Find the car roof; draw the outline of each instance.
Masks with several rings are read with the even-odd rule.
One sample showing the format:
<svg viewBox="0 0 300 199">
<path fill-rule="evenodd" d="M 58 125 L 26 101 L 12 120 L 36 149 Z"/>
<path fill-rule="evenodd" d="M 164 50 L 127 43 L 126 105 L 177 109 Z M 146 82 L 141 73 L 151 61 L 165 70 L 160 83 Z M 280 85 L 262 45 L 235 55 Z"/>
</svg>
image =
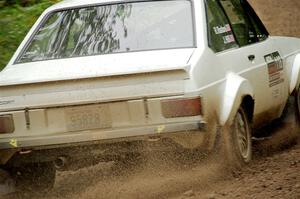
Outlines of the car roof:
<svg viewBox="0 0 300 199">
<path fill-rule="evenodd" d="M 86 6 L 98 4 L 114 3 L 118 2 L 119 3 L 128 2 L 137 1 L 135 2 L 142 1 L 155 1 L 153 0 L 64 0 L 54 5 L 47 9 L 47 11 L 50 11 L 64 9 L 76 7 Z M 158 0 L 154 0 L 156 1 Z"/>
<path fill-rule="evenodd" d="M 96 4 L 106 3 L 111 2 L 115 2 L 116 0 L 64 0 L 50 7 L 51 11 L 53 9 L 62 9 L 72 7 L 82 6 L 86 6 Z M 121 0 L 118 0 L 119 1 Z"/>
</svg>

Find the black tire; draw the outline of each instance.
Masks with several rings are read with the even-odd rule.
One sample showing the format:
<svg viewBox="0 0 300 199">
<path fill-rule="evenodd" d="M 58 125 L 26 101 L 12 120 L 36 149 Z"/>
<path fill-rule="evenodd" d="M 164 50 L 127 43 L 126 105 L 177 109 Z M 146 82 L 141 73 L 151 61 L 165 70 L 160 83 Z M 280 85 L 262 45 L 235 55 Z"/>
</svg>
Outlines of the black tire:
<svg viewBox="0 0 300 199">
<path fill-rule="evenodd" d="M 12 176 L 14 177 L 16 183 L 16 187 L 18 191 L 41 192 L 50 190 L 53 186 L 55 182 L 56 170 L 54 165 L 53 162 L 43 162 L 41 163 L 33 163 L 25 165 L 21 167 L 11 169 Z"/>
<path fill-rule="evenodd" d="M 296 111 L 296 116 L 298 124 L 300 123 L 300 87 L 296 90 L 295 94 L 295 98 L 296 102 L 295 103 L 294 102 Z"/>
<path fill-rule="evenodd" d="M 219 156 L 221 156 L 227 166 L 240 167 L 250 162 L 252 158 L 252 149 L 251 130 L 250 123 L 247 115 L 244 108 L 240 107 L 237 112 L 231 125 L 226 126 L 222 127 L 221 131 L 220 150 Z"/>
<path fill-rule="evenodd" d="M 296 127 L 295 133 L 298 140 L 299 142 L 300 132 L 300 85 L 299 87 L 295 93 L 295 101 L 294 105 L 295 103 L 294 109 L 295 107 L 295 116 L 296 124 L 295 127 L 296 125 L 295 129 Z"/>
</svg>

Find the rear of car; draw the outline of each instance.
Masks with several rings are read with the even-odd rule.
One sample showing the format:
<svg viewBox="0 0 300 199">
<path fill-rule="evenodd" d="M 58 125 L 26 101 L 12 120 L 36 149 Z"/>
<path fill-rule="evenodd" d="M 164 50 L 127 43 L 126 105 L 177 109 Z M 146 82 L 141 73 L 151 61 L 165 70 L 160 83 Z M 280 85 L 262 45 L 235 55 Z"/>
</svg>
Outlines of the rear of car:
<svg viewBox="0 0 300 199">
<path fill-rule="evenodd" d="M 171 140 L 174 144 L 186 148 L 193 148 L 205 145 L 203 134 L 205 124 L 203 120 L 201 100 L 199 96 L 186 93 L 186 87 L 191 83 L 189 60 L 193 53 L 196 45 L 192 2 L 183 0 L 176 1 L 155 1 L 107 4 L 101 2 L 89 5 L 75 6 L 67 2 L 55 7 L 44 15 L 26 42 L 21 47 L 11 63 L 0 74 L 0 151 L 9 153 L 8 158 L 2 160 L 3 164 L 20 165 L 25 161 L 44 161 L 50 161 L 65 155 L 77 156 L 69 148 L 81 146 L 94 146 L 98 148 L 109 143 L 113 146 L 124 143 L 134 143 L 138 141 Z M 100 154 L 116 155 L 102 147 Z"/>
<path fill-rule="evenodd" d="M 251 127 L 267 123 L 280 116 L 288 98 L 287 83 L 284 69 L 289 67 L 285 52 L 291 56 L 298 52 L 297 39 L 284 43 L 282 38 L 271 38 L 265 28 L 247 1 L 234 0 L 202 1 L 177 0 L 157 1 L 136 1 L 128 2 L 93 0 L 85 2 L 78 0 L 65 1 L 50 8 L 43 14 L 26 37 L 6 68 L 0 74 L 0 166 L 8 170 L 20 179 L 19 174 L 27 178 L 23 184 L 29 184 L 34 187 L 41 186 L 44 180 L 48 188 L 53 185 L 55 177 L 54 161 L 57 168 L 63 167 L 67 162 L 80 160 L 80 166 L 85 166 L 89 157 L 99 160 L 116 160 L 150 150 L 188 149 L 217 150 L 223 162 L 245 164 L 251 160 Z M 281 51 L 277 46 L 281 42 L 289 51 Z"/>
</svg>

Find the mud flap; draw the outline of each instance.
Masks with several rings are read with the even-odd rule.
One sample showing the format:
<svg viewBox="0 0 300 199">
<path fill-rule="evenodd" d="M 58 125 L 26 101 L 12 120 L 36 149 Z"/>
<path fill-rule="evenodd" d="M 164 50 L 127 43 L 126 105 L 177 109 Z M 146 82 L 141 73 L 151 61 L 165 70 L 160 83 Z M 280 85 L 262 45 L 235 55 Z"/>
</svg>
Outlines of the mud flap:
<svg viewBox="0 0 300 199">
<path fill-rule="evenodd" d="M 9 149 L 7 150 L 3 149 L 5 150 L 0 150 L 0 165 L 5 165 L 13 156 L 17 151 L 18 153 L 18 150 L 14 149 Z"/>
<path fill-rule="evenodd" d="M 259 138 L 254 139 L 256 147 L 260 152 L 264 152 L 269 153 L 270 151 L 279 150 L 290 146 L 298 142 L 300 136 L 300 132 L 299 115 L 295 96 L 290 96 L 281 117 L 277 120 L 273 122 L 269 125 L 258 131 L 265 131 L 265 133 L 269 137 Z"/>
<path fill-rule="evenodd" d="M 295 96 L 290 96 L 288 99 L 288 101 L 285 108 L 280 120 L 283 130 L 283 132 L 281 131 L 283 135 L 286 135 L 286 139 L 291 139 L 291 141 L 297 141 L 298 137 L 299 139 L 300 131 L 300 123 L 299 125 L 300 117 L 298 112 L 298 108 Z"/>
</svg>

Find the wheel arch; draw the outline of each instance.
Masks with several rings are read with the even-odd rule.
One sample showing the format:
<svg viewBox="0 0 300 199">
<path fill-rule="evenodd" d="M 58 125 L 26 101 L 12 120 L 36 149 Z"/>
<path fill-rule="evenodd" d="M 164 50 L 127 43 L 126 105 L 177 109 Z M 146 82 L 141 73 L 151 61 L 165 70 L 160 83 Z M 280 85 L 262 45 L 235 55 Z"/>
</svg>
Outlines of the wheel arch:
<svg viewBox="0 0 300 199">
<path fill-rule="evenodd" d="M 300 83 L 300 53 L 296 55 L 293 63 L 291 73 L 290 86 L 289 91 L 291 95 L 294 91 L 294 90 L 298 88 Z"/>
<path fill-rule="evenodd" d="M 221 107 L 219 121 L 221 126 L 222 126 L 228 123 L 231 124 L 233 120 L 236 113 L 241 105 L 244 106 L 244 107 L 247 112 L 249 121 L 253 120 L 254 104 L 254 96 L 253 89 L 249 81 L 246 79 L 237 74 L 233 73 L 229 73 L 227 76 L 223 91 L 223 95 L 221 99 L 221 104 L 220 109 Z"/>
</svg>

